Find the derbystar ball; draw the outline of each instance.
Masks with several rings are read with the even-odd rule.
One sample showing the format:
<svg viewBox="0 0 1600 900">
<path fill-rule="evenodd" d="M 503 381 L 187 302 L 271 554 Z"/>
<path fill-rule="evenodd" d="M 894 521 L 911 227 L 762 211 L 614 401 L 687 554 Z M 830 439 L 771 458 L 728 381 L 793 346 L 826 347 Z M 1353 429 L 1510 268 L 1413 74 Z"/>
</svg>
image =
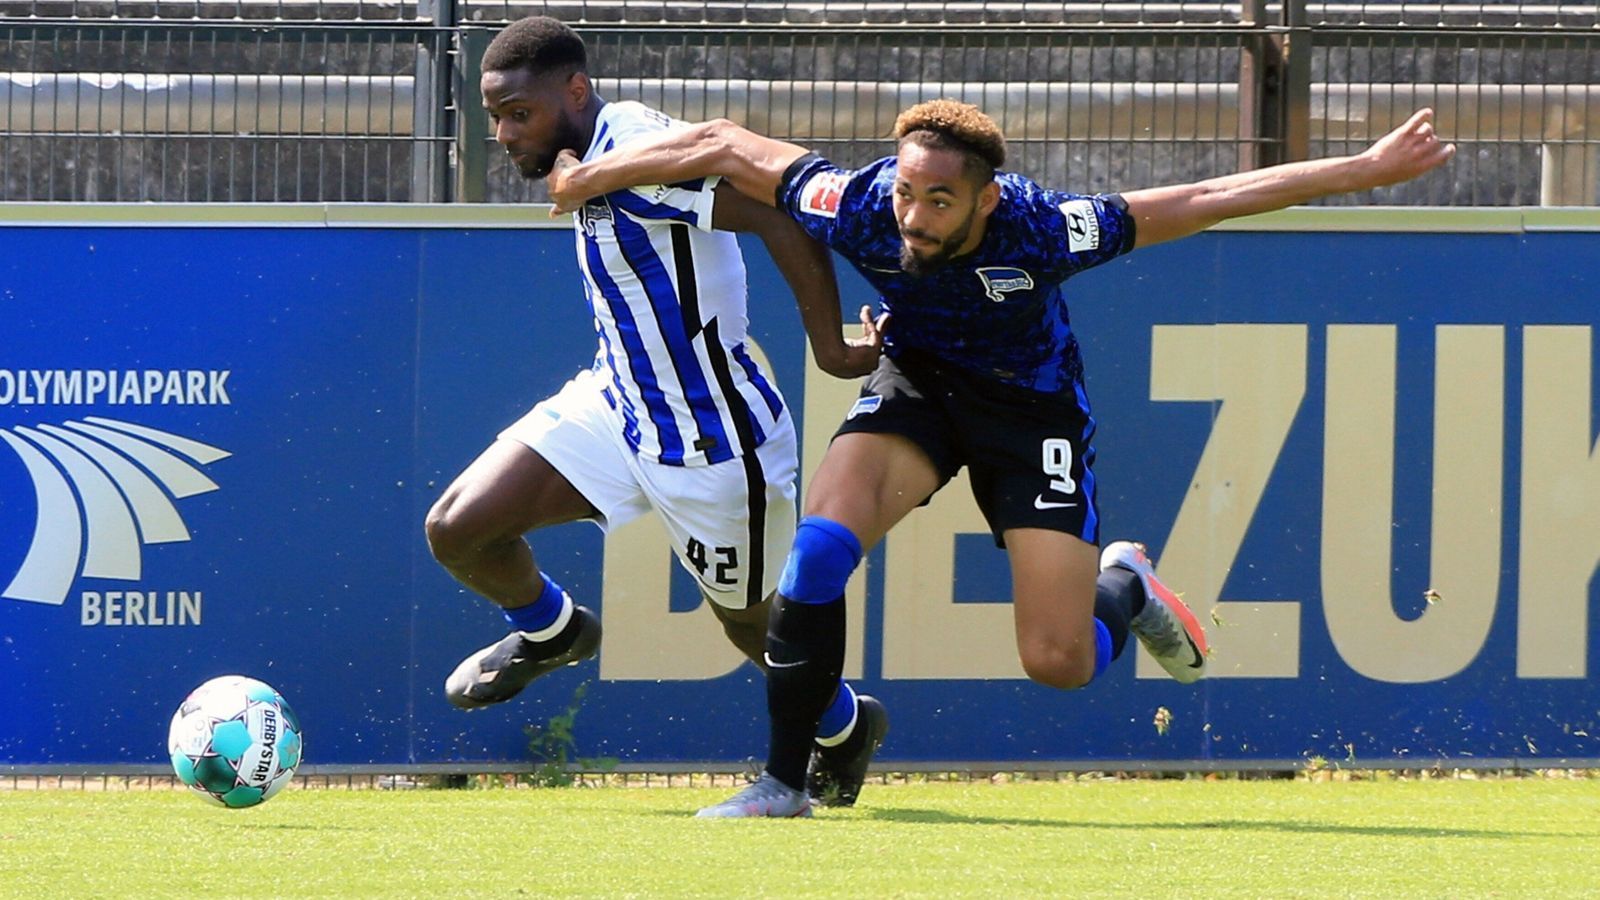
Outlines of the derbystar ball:
<svg viewBox="0 0 1600 900">
<path fill-rule="evenodd" d="M 232 675 L 209 680 L 191 692 L 175 713 L 169 729 L 168 750 L 177 778 L 209 801 L 231 808 L 251 807 L 268 800 L 288 784 L 301 761 L 303 745 L 299 720 L 282 696 L 267 684 L 244 676 Z"/>
</svg>

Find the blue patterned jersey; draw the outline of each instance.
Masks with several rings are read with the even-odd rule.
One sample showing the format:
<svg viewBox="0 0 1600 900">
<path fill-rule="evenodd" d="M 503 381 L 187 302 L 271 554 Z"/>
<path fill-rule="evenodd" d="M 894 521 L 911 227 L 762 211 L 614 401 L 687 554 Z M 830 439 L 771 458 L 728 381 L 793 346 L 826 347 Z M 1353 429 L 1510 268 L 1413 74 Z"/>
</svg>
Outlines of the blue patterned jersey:
<svg viewBox="0 0 1600 900">
<path fill-rule="evenodd" d="M 904 272 L 900 266 L 901 239 L 892 203 L 898 161 L 890 156 L 855 171 L 846 171 L 813 154 L 800 158 L 786 172 L 778 194 L 779 203 L 809 234 L 844 256 L 880 294 L 882 308 L 894 316 L 884 341 L 891 357 L 903 348 L 914 348 L 1010 384 L 1047 392 L 1066 390 L 1082 381 L 1082 364 L 1060 285 L 1070 276 L 1133 249 L 1134 221 L 1117 195 L 1087 196 L 1048 190 L 1017 174 L 996 173 L 1002 194 L 978 248 L 921 277 Z"/>
</svg>

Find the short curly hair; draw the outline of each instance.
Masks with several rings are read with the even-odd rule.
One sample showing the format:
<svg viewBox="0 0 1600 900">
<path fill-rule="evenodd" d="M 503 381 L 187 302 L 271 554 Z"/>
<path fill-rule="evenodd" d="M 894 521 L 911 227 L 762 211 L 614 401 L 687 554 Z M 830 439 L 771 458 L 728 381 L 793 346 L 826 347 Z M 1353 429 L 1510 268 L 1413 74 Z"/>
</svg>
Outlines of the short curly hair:
<svg viewBox="0 0 1600 900">
<path fill-rule="evenodd" d="M 526 70 L 537 76 L 586 71 L 587 56 L 584 42 L 569 26 L 553 18 L 533 15 L 513 22 L 496 35 L 484 53 L 481 66 L 484 72 L 502 72 Z"/>
<path fill-rule="evenodd" d="M 987 178 L 993 178 L 993 171 L 1002 167 L 1006 158 L 1006 144 L 1004 136 L 995 121 L 973 105 L 951 99 L 938 99 L 917 104 L 902 112 L 895 123 L 894 136 L 902 144 L 909 142 L 928 147 L 963 151 L 973 160 L 981 164 L 981 173 Z"/>
</svg>

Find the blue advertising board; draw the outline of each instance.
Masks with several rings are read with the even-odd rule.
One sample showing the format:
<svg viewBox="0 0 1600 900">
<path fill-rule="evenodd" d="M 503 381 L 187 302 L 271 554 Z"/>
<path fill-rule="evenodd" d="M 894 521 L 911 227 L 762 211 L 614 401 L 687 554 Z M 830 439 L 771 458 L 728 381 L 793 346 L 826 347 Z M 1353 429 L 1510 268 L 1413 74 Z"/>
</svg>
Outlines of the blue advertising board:
<svg viewBox="0 0 1600 900">
<path fill-rule="evenodd" d="M 459 659 L 504 631 L 491 605 L 463 590 L 430 557 L 421 526 L 430 503 L 503 427 L 591 361 L 594 335 L 565 229 L 414 222 L 386 226 L 13 224 L 0 234 L 0 767 L 162 763 L 168 718 L 189 689 L 217 674 L 243 673 L 273 683 L 298 709 L 311 764 L 397 766 L 527 760 L 526 728 L 578 704 L 578 752 L 631 764 L 732 763 L 765 754 L 762 677 L 727 644 L 649 519 L 608 536 L 581 522 L 532 534 L 537 558 L 606 624 L 600 658 L 540 680 L 515 702 L 466 715 L 444 701 L 441 682 Z M 1090 687 L 1066 694 L 1027 682 L 1015 657 L 1007 571 L 962 483 L 950 486 L 872 552 L 853 587 L 848 675 L 888 704 L 895 727 L 880 759 L 910 765 L 940 762 L 1257 764 L 1319 756 L 1368 762 L 1600 759 L 1593 574 L 1600 557 L 1600 473 L 1595 464 L 1594 297 L 1600 294 L 1600 231 L 1511 228 L 1463 232 L 1325 230 L 1331 212 L 1300 229 L 1214 232 L 1129 255 L 1067 285 L 1097 415 L 1102 536 L 1142 540 L 1210 628 L 1214 678 L 1182 687 L 1131 651 Z M 812 367 L 789 295 L 758 243 L 749 245 L 752 333 L 796 414 L 809 473 L 856 389 Z M 846 310 L 872 299 L 862 281 L 841 269 Z"/>
</svg>

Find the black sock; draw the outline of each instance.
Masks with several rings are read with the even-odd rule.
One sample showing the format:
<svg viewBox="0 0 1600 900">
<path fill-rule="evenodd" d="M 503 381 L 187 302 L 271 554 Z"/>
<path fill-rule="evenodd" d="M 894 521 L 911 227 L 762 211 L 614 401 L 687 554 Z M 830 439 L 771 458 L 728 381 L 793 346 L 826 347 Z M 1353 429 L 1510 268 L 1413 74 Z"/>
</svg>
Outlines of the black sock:
<svg viewBox="0 0 1600 900">
<path fill-rule="evenodd" d="M 766 643 L 768 667 L 767 687 L 771 734 L 767 772 L 797 791 L 804 788 L 806 771 L 820 718 L 837 689 L 843 666 L 846 628 L 843 597 L 823 604 L 800 603 L 779 595 L 775 598 Z"/>
<path fill-rule="evenodd" d="M 1112 659 L 1119 657 L 1128 638 L 1130 621 L 1144 606 L 1144 593 L 1142 584 L 1136 573 L 1113 565 L 1100 573 L 1097 580 L 1094 616 L 1104 623 L 1112 638 Z"/>
</svg>

